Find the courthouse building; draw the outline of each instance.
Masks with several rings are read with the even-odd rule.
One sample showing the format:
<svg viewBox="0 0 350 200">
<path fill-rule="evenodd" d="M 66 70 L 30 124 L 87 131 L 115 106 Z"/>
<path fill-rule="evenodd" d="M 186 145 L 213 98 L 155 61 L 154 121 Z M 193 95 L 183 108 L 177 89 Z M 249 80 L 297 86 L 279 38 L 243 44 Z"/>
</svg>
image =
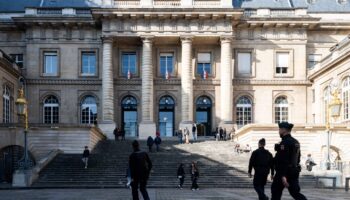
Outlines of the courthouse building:
<svg viewBox="0 0 350 200">
<path fill-rule="evenodd" d="M 32 135 L 41 131 L 42 135 L 32 139 L 38 144 L 45 133 L 54 134 L 56 139 L 42 141 L 53 142 L 69 131 L 81 129 L 87 134 L 91 133 L 89 127 L 98 126 L 100 131 L 112 139 L 115 126 L 125 130 L 126 136 L 145 138 L 158 130 L 163 137 L 173 136 L 176 130 L 196 123 L 199 136 L 211 136 L 216 127 L 235 128 L 238 136 L 245 142 L 256 146 L 256 141 L 263 136 L 268 137 L 268 132 L 276 135 L 276 122 L 287 121 L 294 123 L 309 146 L 303 149 L 305 154 L 324 147 L 325 113 L 329 100 L 327 92 L 331 82 L 341 90 L 342 110 L 334 129 L 334 138 L 338 132 L 344 140 L 349 141 L 349 106 L 350 79 L 349 60 L 350 2 L 345 0 L 146 0 L 18 0 L 0 2 L 0 50 L 12 57 L 20 69 L 29 105 L 29 119 Z M 13 105 L 17 93 L 16 88 L 8 84 L 6 75 L 0 74 L 0 92 L 3 96 L 0 112 L 3 134 L 15 130 L 16 112 Z M 334 150 L 350 161 L 350 151 L 341 143 Z M 64 146 L 69 150 L 82 147 L 81 141 L 78 147 Z M 312 138 L 317 135 L 320 140 L 315 142 Z M 31 146 L 35 152 L 35 142 Z"/>
</svg>

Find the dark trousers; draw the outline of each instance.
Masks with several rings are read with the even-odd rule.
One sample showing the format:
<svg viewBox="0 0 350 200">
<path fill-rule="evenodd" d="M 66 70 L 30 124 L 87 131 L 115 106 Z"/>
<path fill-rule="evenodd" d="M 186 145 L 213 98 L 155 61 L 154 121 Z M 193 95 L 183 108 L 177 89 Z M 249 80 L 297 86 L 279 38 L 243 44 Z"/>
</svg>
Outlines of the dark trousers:
<svg viewBox="0 0 350 200">
<path fill-rule="evenodd" d="M 159 144 L 156 144 L 156 150 L 158 153 L 159 149 Z"/>
<path fill-rule="evenodd" d="M 148 146 L 149 148 L 149 152 L 152 152 L 152 146 Z"/>
<path fill-rule="evenodd" d="M 288 190 L 291 196 L 296 200 L 307 200 L 307 199 L 304 195 L 300 193 L 300 188 L 299 183 L 298 176 L 295 176 L 291 177 L 287 177 L 287 180 L 289 184 Z M 283 192 L 284 186 L 282 182 L 282 178 L 283 177 L 276 175 L 271 186 L 271 190 L 272 196 L 271 200 L 280 200 Z"/>
<path fill-rule="evenodd" d="M 142 195 L 144 200 L 150 200 L 150 198 L 149 198 L 147 190 L 146 191 L 147 180 L 133 180 L 131 184 L 132 190 L 132 192 L 133 200 L 139 200 L 138 192 L 138 188 L 140 184 L 140 191 Z"/>
<path fill-rule="evenodd" d="M 180 187 L 182 187 L 184 183 L 184 176 L 181 177 L 183 178 L 179 178 L 179 183 Z"/>
<path fill-rule="evenodd" d="M 199 179 L 197 177 L 193 177 L 192 180 L 192 184 L 191 189 L 198 189 L 197 179 Z"/>
<path fill-rule="evenodd" d="M 260 200 L 267 200 L 268 198 L 265 194 L 265 187 L 268 175 L 268 174 L 263 173 L 263 174 L 256 173 L 254 176 L 254 178 L 253 182 L 254 188 L 258 195 L 259 199 Z"/>
</svg>

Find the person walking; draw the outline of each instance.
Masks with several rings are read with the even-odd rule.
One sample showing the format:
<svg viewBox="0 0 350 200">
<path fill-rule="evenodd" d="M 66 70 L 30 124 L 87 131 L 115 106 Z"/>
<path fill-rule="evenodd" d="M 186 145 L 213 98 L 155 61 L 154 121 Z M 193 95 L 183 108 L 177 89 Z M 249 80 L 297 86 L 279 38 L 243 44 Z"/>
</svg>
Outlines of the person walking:
<svg viewBox="0 0 350 200">
<path fill-rule="evenodd" d="M 177 176 L 179 180 L 179 186 L 178 184 L 179 189 L 183 189 L 183 187 L 185 176 L 184 166 L 183 163 L 180 163 L 180 164 L 177 170 Z"/>
<path fill-rule="evenodd" d="M 152 152 L 152 148 L 154 143 L 154 140 L 153 139 L 150 135 L 147 140 L 147 145 L 149 149 L 149 152 Z"/>
<path fill-rule="evenodd" d="M 291 136 L 291 131 L 294 125 L 287 122 L 282 122 L 278 124 L 279 128 L 279 134 L 282 139 L 280 143 L 275 145 L 275 149 L 277 152 L 274 159 L 274 166 L 276 173 L 273 179 L 273 182 L 271 186 L 272 200 L 280 200 L 283 192 L 283 188 L 288 188 L 289 193 L 294 199 L 299 200 L 306 200 L 306 197 L 300 193 L 299 178 L 299 174 L 301 170 L 300 163 L 300 143 L 296 139 Z"/>
<path fill-rule="evenodd" d="M 138 192 L 138 188 L 140 187 L 140 191 L 142 195 L 144 200 L 150 200 L 148 193 L 146 188 L 148 179 L 152 168 L 152 163 L 147 153 L 143 151 L 140 150 L 139 143 L 136 139 L 132 142 L 133 152 L 129 157 L 129 164 L 131 175 L 132 182 L 131 183 L 133 200 L 139 200 Z"/>
<path fill-rule="evenodd" d="M 182 144 L 183 142 L 183 134 L 181 129 L 180 128 L 177 132 L 177 136 L 179 140 L 179 144 Z"/>
<path fill-rule="evenodd" d="M 125 141 L 125 130 L 121 130 L 120 128 L 121 141 Z"/>
<path fill-rule="evenodd" d="M 199 175 L 198 167 L 197 166 L 195 162 L 193 161 L 191 165 L 191 169 L 190 169 L 192 184 L 191 189 L 192 191 L 197 190 L 199 190 L 198 183 L 197 183 Z"/>
<path fill-rule="evenodd" d="M 192 129 L 193 141 L 196 141 L 197 140 L 196 131 L 197 127 L 196 129 L 196 124 L 193 124 Z"/>
<path fill-rule="evenodd" d="M 154 140 L 154 142 L 156 146 L 156 151 L 159 152 L 159 148 L 162 141 L 159 135 L 158 134 Z"/>
<path fill-rule="evenodd" d="M 254 188 L 258 195 L 259 199 L 260 200 L 266 200 L 270 199 L 265 195 L 265 186 L 267 181 L 268 175 L 271 170 L 271 180 L 274 175 L 273 161 L 273 157 L 271 153 L 267 150 L 264 148 L 266 143 L 264 138 L 263 138 L 259 140 L 258 144 L 259 148 L 253 152 L 250 158 L 249 163 L 248 171 L 249 177 L 252 177 L 252 170 L 254 167 L 254 175 L 253 184 Z"/>
<path fill-rule="evenodd" d="M 118 141 L 119 139 L 119 130 L 116 126 L 115 129 L 114 128 L 113 133 L 115 137 L 115 141 Z"/>
<path fill-rule="evenodd" d="M 88 148 L 88 146 L 85 146 L 83 153 L 83 157 L 82 160 L 84 164 L 85 168 L 86 170 L 88 166 L 89 155 L 90 157 L 90 152 Z"/>
<path fill-rule="evenodd" d="M 131 187 L 131 174 L 130 167 L 128 164 L 126 172 L 126 176 L 127 180 L 126 187 L 130 189 Z"/>
</svg>

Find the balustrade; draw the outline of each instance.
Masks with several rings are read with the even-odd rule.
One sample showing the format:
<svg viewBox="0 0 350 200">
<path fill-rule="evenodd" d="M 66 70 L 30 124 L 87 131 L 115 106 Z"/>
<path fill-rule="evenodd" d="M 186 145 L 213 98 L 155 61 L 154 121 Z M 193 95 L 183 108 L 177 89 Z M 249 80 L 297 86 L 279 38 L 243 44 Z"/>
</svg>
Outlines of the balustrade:
<svg viewBox="0 0 350 200">
<path fill-rule="evenodd" d="M 114 4 L 117 7 L 138 7 L 140 4 L 140 0 L 116 0 Z"/>
</svg>

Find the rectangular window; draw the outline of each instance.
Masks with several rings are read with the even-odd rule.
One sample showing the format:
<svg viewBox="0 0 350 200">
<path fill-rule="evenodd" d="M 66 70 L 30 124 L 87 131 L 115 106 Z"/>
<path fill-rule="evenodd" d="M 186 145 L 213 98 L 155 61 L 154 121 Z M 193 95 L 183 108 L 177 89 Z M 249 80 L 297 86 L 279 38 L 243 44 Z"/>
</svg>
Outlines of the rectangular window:
<svg viewBox="0 0 350 200">
<path fill-rule="evenodd" d="M 210 76 L 212 74 L 211 65 L 211 53 L 198 53 L 197 56 L 197 74 L 202 76 L 203 78 L 204 76 L 205 72 L 207 76 Z"/>
<path fill-rule="evenodd" d="M 50 75 L 54 76 L 58 75 L 58 57 L 57 52 L 44 52 L 44 74 L 46 75 Z"/>
<path fill-rule="evenodd" d="M 174 57 L 173 53 L 160 53 L 160 75 L 165 78 L 167 73 L 169 76 L 173 74 L 174 68 L 174 62 L 173 57 Z"/>
<path fill-rule="evenodd" d="M 321 54 L 309 54 L 308 57 L 308 69 L 313 69 L 315 65 L 319 63 L 321 59 Z"/>
<path fill-rule="evenodd" d="M 252 73 L 252 67 L 251 56 L 251 52 L 238 52 L 237 57 L 237 64 L 238 74 L 241 75 L 251 75 Z"/>
<path fill-rule="evenodd" d="M 122 55 L 122 76 L 128 77 L 128 71 L 130 71 L 131 75 L 135 75 L 137 72 L 137 63 L 136 52 L 123 52 Z"/>
<path fill-rule="evenodd" d="M 289 52 L 277 52 L 276 55 L 276 74 L 286 74 L 288 73 L 289 61 Z"/>
<path fill-rule="evenodd" d="M 10 54 L 11 57 L 18 66 L 18 67 L 23 68 L 23 54 Z"/>
<path fill-rule="evenodd" d="M 89 76 L 90 76 L 96 75 L 96 53 L 94 52 L 82 52 L 81 60 L 82 66 L 82 70 L 81 68 L 82 75 Z"/>
</svg>

